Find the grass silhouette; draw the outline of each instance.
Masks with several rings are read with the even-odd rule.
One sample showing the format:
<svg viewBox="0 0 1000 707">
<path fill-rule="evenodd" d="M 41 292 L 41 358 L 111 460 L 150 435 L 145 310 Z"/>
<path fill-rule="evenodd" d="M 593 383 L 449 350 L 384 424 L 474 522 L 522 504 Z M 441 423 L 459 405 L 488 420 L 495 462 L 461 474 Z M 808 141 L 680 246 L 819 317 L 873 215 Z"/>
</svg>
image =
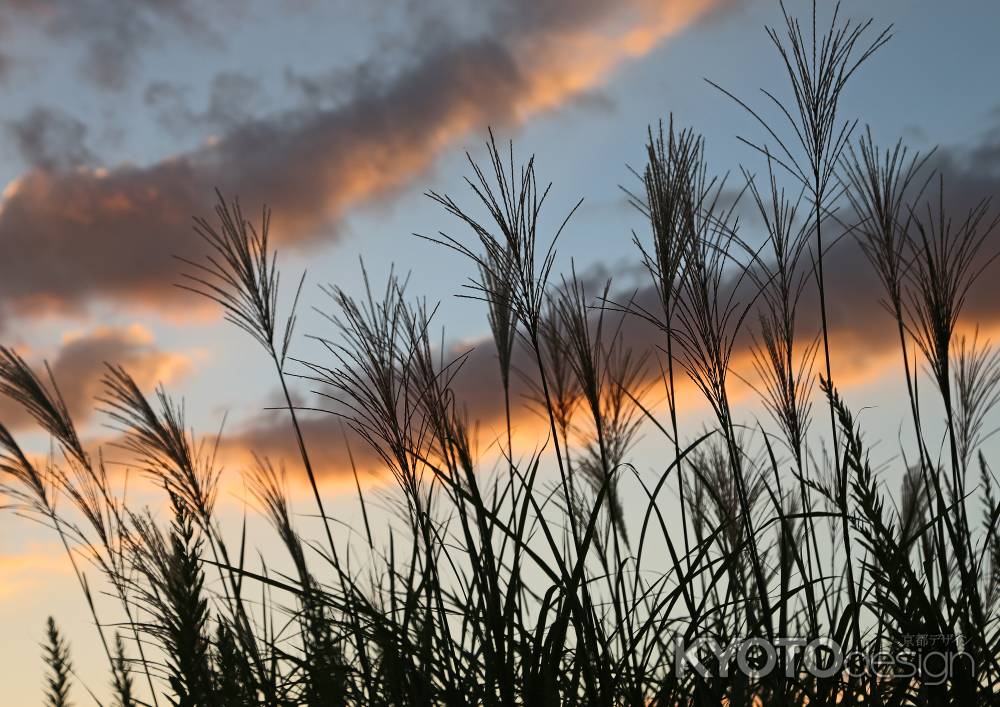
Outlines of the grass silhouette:
<svg viewBox="0 0 1000 707">
<path fill-rule="evenodd" d="M 15 351 L 0 348 L 0 392 L 22 406 L 59 449 L 41 468 L 0 424 L 0 465 L 6 491 L 24 514 L 52 527 L 68 552 L 107 656 L 115 704 L 230 705 L 991 705 L 1000 693 L 1000 505 L 984 450 L 990 413 L 1000 399 L 1000 353 L 957 331 L 968 292 L 995 256 L 997 220 L 986 199 L 967 213 L 951 213 L 942 179 L 928 201 L 928 158 L 909 154 L 901 142 L 885 150 L 837 111 L 846 82 L 890 36 L 838 17 L 818 31 L 815 6 L 808 30 L 786 13 L 786 31 L 768 30 L 788 71 L 793 99 L 787 105 L 765 92 L 787 120 L 786 133 L 738 98 L 768 135 L 754 146 L 767 167 L 763 178 L 744 168 L 738 200 L 706 164 L 704 138 L 670 122 L 648 132 L 646 162 L 628 199 L 648 219 L 648 232 L 633 235 L 654 298 L 623 297 L 576 274 L 555 274 L 555 245 L 572 213 L 545 229 L 548 187 L 539 182 L 533 157 L 522 164 L 490 135 L 484 163 L 469 157 L 471 199 L 430 193 L 460 230 L 427 238 L 471 260 L 468 296 L 483 301 L 494 344 L 506 420 L 493 469 L 477 453 L 476 430 L 454 388 L 464 357 L 446 360 L 432 333 L 433 307 L 412 298 L 394 273 L 380 290 L 366 278 L 363 297 L 328 287 L 330 334 L 320 338 L 323 360 L 292 359 L 300 280 L 289 312 L 278 313 L 282 285 L 266 208 L 257 224 L 220 195 L 214 220 L 196 220 L 211 255 L 187 264 L 182 287 L 216 302 L 272 362 L 299 457 L 293 466 L 308 480 L 325 535 L 319 544 L 298 531 L 286 490 L 286 467 L 262 457 L 245 473 L 247 488 L 287 553 L 288 575 L 249 563 L 247 546 L 227 544 L 215 509 L 220 477 L 213 447 L 194 440 L 180 405 L 161 389 L 147 397 L 125 369 L 108 365 L 100 404 L 138 468 L 164 492 L 172 516 L 167 526 L 115 493 L 101 458 L 87 454 L 50 371 L 34 371 Z M 917 447 L 895 504 L 869 459 L 869 443 L 836 385 L 823 265 L 833 233 L 857 240 L 882 287 L 886 311 L 895 321 Z M 328 403 L 330 415 L 369 447 L 396 480 L 398 528 L 373 534 L 365 494 L 354 473 L 365 530 L 346 538 L 327 513 L 288 380 L 294 374 L 311 382 Z M 747 638 L 771 642 L 791 637 L 834 640 L 846 653 L 909 650 L 917 661 L 934 653 L 949 669 L 815 670 L 806 651 L 781 652 L 771 671 L 735 670 L 703 655 L 707 670 L 681 669 L 675 648 L 708 637 L 723 647 Z M 764 420 L 741 420 L 732 405 L 733 352 L 748 339 Z M 511 381 L 522 376 L 547 428 L 535 444 L 514 443 Z M 67 704 L 71 672 L 68 648 L 49 621 L 47 704 Z M 683 377 L 708 401 L 714 423 L 692 439 L 682 438 L 676 392 Z M 655 431 L 667 459 L 652 480 L 637 471 L 629 456 L 641 424 Z M 943 411 L 948 454 L 936 456 L 917 383 L 930 383 Z M 80 554 L 85 553 L 122 609 L 115 618 L 100 615 Z M 621 328 L 633 318 L 652 326 L 658 337 L 649 351 L 630 348 Z M 737 215 L 746 201 L 764 226 L 763 245 L 746 240 Z M 813 402 L 818 392 L 830 414 L 829 438 L 815 433 Z M 646 500 L 642 508 L 626 508 L 621 495 L 628 483 Z M 655 385 L 667 400 L 665 421 L 647 402 Z M 817 312 L 803 305 L 808 290 L 817 291 Z M 679 522 L 665 498 L 675 494 Z"/>
</svg>

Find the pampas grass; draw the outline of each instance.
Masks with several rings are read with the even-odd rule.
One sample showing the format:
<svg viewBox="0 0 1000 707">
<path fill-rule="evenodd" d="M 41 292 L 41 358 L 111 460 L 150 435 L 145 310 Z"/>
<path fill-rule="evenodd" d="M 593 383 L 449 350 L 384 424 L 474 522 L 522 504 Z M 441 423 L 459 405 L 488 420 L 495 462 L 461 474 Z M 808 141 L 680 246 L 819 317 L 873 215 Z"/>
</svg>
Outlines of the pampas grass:
<svg viewBox="0 0 1000 707">
<path fill-rule="evenodd" d="M 117 705 L 630 705 L 990 705 L 1000 691 L 1000 508 L 987 447 L 1000 394 L 1000 354 L 984 339 L 962 336 L 966 298 L 996 253 L 996 218 L 986 200 L 967 214 L 952 215 L 942 182 L 927 206 L 928 164 L 901 144 L 882 148 L 838 108 L 847 82 L 889 37 L 834 13 L 828 29 L 818 29 L 815 5 L 808 33 L 786 10 L 784 31 L 769 30 L 792 89 L 790 102 L 775 101 L 788 133 L 751 111 L 768 136 L 752 143 L 761 171 L 742 165 L 738 180 L 715 175 L 699 132 L 667 122 L 646 132 L 645 159 L 627 196 L 645 223 L 631 235 L 647 281 L 645 298 L 555 267 L 575 207 L 554 216 L 540 166 L 489 135 L 483 162 L 471 155 L 464 194 L 429 193 L 448 225 L 426 240 L 464 258 L 471 272 L 461 295 L 481 301 L 499 376 L 495 398 L 505 417 L 494 433 L 470 417 L 456 385 L 468 354 L 449 359 L 432 304 L 412 296 L 396 271 L 377 284 L 364 271 L 361 295 L 325 285 L 314 358 L 294 357 L 300 279 L 288 289 L 280 276 L 266 208 L 255 221 L 220 195 L 214 218 L 195 221 L 209 255 L 186 263 L 182 287 L 215 302 L 260 351 L 280 388 L 295 459 L 256 457 L 243 476 L 249 504 L 263 515 L 279 542 L 276 556 L 255 556 L 243 526 L 238 543 L 220 527 L 218 450 L 188 429 L 183 406 L 161 387 L 149 395 L 122 366 L 108 366 L 98 406 L 118 436 L 116 444 L 167 503 L 168 520 L 126 501 L 108 478 L 102 454 L 87 450 L 48 367 L 35 369 L 11 349 L 0 349 L 0 388 L 54 443 L 44 462 L 25 452 L 10 429 L 0 425 L 0 464 L 5 492 L 18 512 L 52 528 L 68 554 L 109 662 L 112 697 Z M 873 441 L 840 389 L 828 353 L 838 343 L 827 322 L 823 264 L 831 233 L 853 237 L 866 255 L 900 345 L 915 446 L 893 461 L 900 490 L 870 458 Z M 814 671 L 802 652 L 784 653 L 769 674 L 731 668 L 708 655 L 706 674 L 679 664 L 675 647 L 708 637 L 724 647 L 748 637 L 758 640 L 833 639 L 846 651 L 900 650 L 917 637 L 941 636 L 940 653 L 955 667 L 943 681 L 923 671 Z M 350 455 L 362 444 L 381 462 L 394 488 L 372 495 L 354 476 L 364 533 L 328 515 L 290 379 L 304 380 Z M 70 672 L 66 647 L 50 623 L 48 704 L 66 704 Z M 320 542 L 301 529 L 288 479 L 307 480 L 323 531 Z M 684 385 L 708 405 L 706 426 L 692 429 L 677 401 Z M 512 434 L 523 408 L 541 416 L 545 430 L 534 440 Z M 733 404 L 741 378 L 764 411 L 758 419 Z M 765 239 L 758 243 L 740 221 L 747 208 L 759 218 Z M 830 427 L 814 425 L 816 395 L 830 412 Z M 749 343 L 750 370 L 735 371 L 737 352 Z M 639 326 L 653 338 L 647 349 L 631 337 Z M 802 305 L 811 287 L 819 294 L 817 312 Z M 97 607 L 95 576 L 112 601 Z M 928 418 L 938 402 L 945 435 Z M 939 399 L 918 397 L 929 380 Z"/>
</svg>

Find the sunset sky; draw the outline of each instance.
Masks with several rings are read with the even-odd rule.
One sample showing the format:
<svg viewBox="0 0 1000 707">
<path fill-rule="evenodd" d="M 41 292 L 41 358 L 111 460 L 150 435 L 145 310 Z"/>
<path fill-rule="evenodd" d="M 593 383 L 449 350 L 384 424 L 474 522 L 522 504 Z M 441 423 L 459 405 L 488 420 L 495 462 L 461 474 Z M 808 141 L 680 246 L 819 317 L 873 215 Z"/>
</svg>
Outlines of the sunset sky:
<svg viewBox="0 0 1000 707">
<path fill-rule="evenodd" d="M 113 436 L 93 409 L 104 361 L 120 362 L 149 390 L 159 381 L 185 401 L 190 425 L 211 436 L 226 416 L 227 450 L 236 466 L 249 445 L 280 456 L 288 431 L 262 408 L 275 403 L 276 382 L 264 356 L 214 308 L 174 286 L 183 267 L 172 255 L 197 257 L 205 252 L 191 230 L 192 216 L 210 216 L 216 187 L 256 217 L 263 202 L 273 209 L 272 232 L 289 285 L 308 270 L 299 334 L 323 334 L 330 329 L 310 307 L 328 307 L 317 286 L 329 282 L 360 294 L 360 256 L 378 284 L 393 265 L 410 276 L 409 292 L 442 302 L 438 321 L 456 352 L 488 340 L 481 303 L 455 298 L 470 273 L 465 261 L 412 235 L 461 231 L 423 192 L 430 190 L 467 198 L 465 150 L 482 157 L 488 125 L 522 157 L 535 153 L 540 179 L 554 182 L 548 218 L 554 227 L 579 198 L 585 199 L 560 244 L 559 267 L 614 278 L 626 291 L 644 286 L 630 233 L 644 226 L 618 186 L 636 186 L 628 166 L 641 166 L 646 127 L 668 116 L 705 134 L 709 166 L 736 181 L 740 165 L 759 171 L 761 161 L 736 136 L 760 139 L 761 129 L 705 77 L 762 107 L 761 87 L 786 95 L 783 69 L 763 27 L 781 22 L 777 0 L 411 0 L 383 1 L 9 0 L 0 6 L 0 184 L 0 340 L 34 363 L 49 362 L 71 409 L 91 441 Z M 997 90 L 999 5 L 992 0 L 851 0 L 842 6 L 848 16 L 873 14 L 878 30 L 892 23 L 894 37 L 861 72 L 845 94 L 844 117 L 860 116 L 883 144 L 902 138 L 916 151 L 939 146 L 933 162 L 947 176 L 950 198 L 963 205 L 1000 190 L 1000 95 Z M 36 703 L 43 675 L 37 645 L 50 612 L 67 627 L 82 678 L 100 692 L 107 681 L 84 603 L 52 535 L 7 511 L 0 519 L 0 668 L 11 705 Z M 900 426 L 899 385 L 890 321 L 878 307 L 876 283 L 853 247 L 830 255 L 831 323 L 839 344 L 834 357 L 856 407 L 876 407 L 890 458 Z M 346 462 L 336 429 L 319 417 L 309 420 L 331 496 L 338 494 Z M 998 276 L 992 273 L 968 305 L 987 332 L 1000 323 Z M 0 419 L 37 452 L 47 447 L 24 414 L 0 400 Z M 471 408 L 488 424 L 503 408 L 476 389 L 473 375 L 465 377 Z M 493 365 L 490 345 L 484 342 L 469 361 L 473 372 Z M 807 2 L 786 0 L 790 12 L 806 16 Z M 306 358 L 318 352 L 303 340 L 293 352 Z"/>
</svg>

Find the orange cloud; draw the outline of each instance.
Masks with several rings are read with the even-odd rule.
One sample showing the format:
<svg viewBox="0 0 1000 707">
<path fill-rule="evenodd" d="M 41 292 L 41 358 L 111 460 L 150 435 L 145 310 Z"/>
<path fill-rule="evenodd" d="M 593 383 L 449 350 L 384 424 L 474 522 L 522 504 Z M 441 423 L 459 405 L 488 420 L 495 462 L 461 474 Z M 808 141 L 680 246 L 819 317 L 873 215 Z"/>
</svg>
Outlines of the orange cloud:
<svg viewBox="0 0 1000 707">
<path fill-rule="evenodd" d="M 54 581 L 64 581 L 71 571 L 70 565 L 63 549 L 56 544 L 28 543 L 21 552 L 10 554 L 0 554 L 0 600 L 8 600 L 43 586 Z"/>
<path fill-rule="evenodd" d="M 831 295 L 827 302 L 834 381 L 841 390 L 862 387 L 886 375 L 902 381 L 901 356 L 895 322 L 879 303 L 880 291 L 878 281 L 855 242 L 846 241 L 828 254 L 827 283 Z M 486 449 L 493 445 L 504 433 L 504 407 L 493 341 L 487 338 L 451 346 L 446 358 L 467 354 L 453 382 L 457 402 L 479 426 L 480 440 Z M 225 440 L 225 447 L 233 456 L 248 455 L 250 450 L 289 461 L 290 478 L 296 478 L 297 454 L 287 416 L 272 412 L 260 416 Z M 304 413 L 303 426 L 305 437 L 320 471 L 335 484 L 349 481 L 350 466 L 339 419 L 334 416 Z M 1000 333 L 1000 313 L 995 304 L 995 281 L 983 280 L 970 294 L 957 335 L 970 334 L 978 326 L 981 340 Z M 513 422 L 520 450 L 530 450 L 543 442 L 548 433 L 547 421 L 526 403 L 531 389 L 521 376 L 512 378 Z M 737 338 L 731 362 L 730 393 L 733 404 L 754 404 L 758 394 L 745 381 L 756 383 L 750 333 L 756 319 L 751 315 Z M 637 352 L 654 352 L 664 344 L 661 332 L 637 317 L 627 317 L 620 331 L 622 344 Z M 819 302 L 814 286 L 805 289 L 799 305 L 800 352 L 819 329 Z M 360 439 L 349 435 L 351 450 L 359 469 L 380 480 L 385 478 L 383 461 Z M 686 378 L 681 367 L 676 365 L 679 406 L 684 411 L 705 405 L 700 393 Z M 535 369 L 533 358 L 522 349 L 515 348 L 514 369 L 529 373 Z M 636 293 L 637 302 L 655 312 L 655 294 L 649 289 Z M 647 381 L 654 386 L 649 400 L 654 403 L 664 395 L 657 385 L 659 371 L 653 368 Z M 736 300 L 751 301 L 752 293 L 737 292 Z M 822 358 L 816 358 L 814 375 L 823 370 Z"/>
<path fill-rule="evenodd" d="M 170 383 L 181 379 L 191 371 L 194 361 L 194 354 L 165 352 L 157 350 L 152 333 L 140 324 L 124 327 L 99 326 L 88 331 L 65 334 L 56 355 L 49 362 L 55 379 L 71 414 L 78 423 L 87 422 L 94 410 L 95 399 L 102 391 L 102 378 L 106 370 L 105 362 L 123 366 L 143 389 L 152 389 L 159 382 Z M 0 397 L 0 421 L 12 430 L 31 425 L 31 418 L 21 407 L 6 398 Z"/>
<path fill-rule="evenodd" d="M 541 66 L 545 68 L 528 76 L 528 89 L 518 100 L 516 112 L 518 119 L 524 120 L 538 111 L 554 108 L 569 98 L 604 83 L 612 72 L 621 64 L 647 54 L 665 39 L 683 30 L 721 5 L 717 0 L 690 0 L 669 3 L 647 1 L 623 4 L 622 12 L 605 17 L 599 22 L 539 36 L 531 35 L 515 40 L 514 56 L 525 56 L 524 66 Z"/>
</svg>

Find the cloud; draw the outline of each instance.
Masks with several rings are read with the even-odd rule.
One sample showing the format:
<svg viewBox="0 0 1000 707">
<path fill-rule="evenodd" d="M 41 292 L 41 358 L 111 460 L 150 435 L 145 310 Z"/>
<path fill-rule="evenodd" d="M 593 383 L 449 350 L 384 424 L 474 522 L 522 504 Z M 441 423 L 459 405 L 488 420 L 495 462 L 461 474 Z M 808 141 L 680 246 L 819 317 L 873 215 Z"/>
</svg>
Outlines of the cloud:
<svg viewBox="0 0 1000 707">
<path fill-rule="evenodd" d="M 31 167 L 46 171 L 67 170 L 94 164 L 97 159 L 87 146 L 88 129 L 85 124 L 71 115 L 59 109 L 38 106 L 21 119 L 7 122 L 6 129 L 23 161 Z"/>
<path fill-rule="evenodd" d="M 83 54 L 78 67 L 80 75 L 104 90 L 118 91 L 126 87 L 139 63 L 143 49 L 160 38 L 165 29 L 178 29 L 189 34 L 205 33 L 205 22 L 198 12 L 199 4 L 190 0 L 11 0 L 5 3 L 2 26 L 13 28 L 26 21 L 39 24 L 53 40 L 77 42 L 82 45 Z"/>
<path fill-rule="evenodd" d="M 391 194 L 425 171 L 462 135 L 490 124 L 511 126 L 602 83 L 619 64 L 651 50 L 660 40 L 684 28 L 716 5 L 712 0 L 688 0 L 666 4 L 640 0 L 613 7 L 593 2 L 583 11 L 563 0 L 531 22 L 501 23 L 497 31 L 484 38 L 433 48 L 417 63 L 389 79 L 370 84 L 336 109 L 303 108 L 267 118 L 242 122 L 203 147 L 148 166 L 123 165 L 109 169 L 35 169 L 9 184 L 0 207 L 0 259 L 5 265 L 0 292 L 7 309 L 16 313 L 74 309 L 90 299 L 107 298 L 169 305 L 176 297 L 177 264 L 170 255 L 196 255 L 202 246 L 191 234 L 190 217 L 208 213 L 215 186 L 253 206 L 266 202 L 274 208 L 277 237 L 285 244 L 304 244 L 331 237 L 336 220 L 352 205 Z"/>
<path fill-rule="evenodd" d="M 9 76 L 13 68 L 15 62 L 10 55 L 4 52 L 0 52 L 0 83 L 4 82 Z"/>
<path fill-rule="evenodd" d="M 373 58 L 350 67 L 338 67 L 322 72 L 302 72 L 287 67 L 284 73 L 285 85 L 302 105 L 318 109 L 329 109 L 337 107 L 361 92 L 367 87 L 386 80 L 385 68 L 382 62 Z"/>
<path fill-rule="evenodd" d="M 56 544 L 28 543 L 21 552 L 0 554 L 0 599 L 8 600 L 17 595 L 40 588 L 52 582 L 64 580 L 72 569 L 63 549 Z"/>
<path fill-rule="evenodd" d="M 352 472 L 351 461 L 352 457 L 360 478 L 377 481 L 386 479 L 385 464 L 367 443 L 333 415 L 320 413 L 304 413 L 299 416 L 300 428 L 307 446 L 312 466 L 327 487 L 340 485 L 350 479 Z M 306 482 L 300 455 L 287 412 L 266 409 L 239 428 L 224 435 L 219 446 L 221 458 L 226 468 L 238 472 L 250 469 L 254 464 L 254 455 L 285 464 L 289 480 L 295 485 Z"/>
<path fill-rule="evenodd" d="M 96 397 L 102 393 L 102 378 L 106 370 L 105 362 L 123 366 L 133 377 L 142 389 L 149 390 L 160 382 L 167 383 L 178 380 L 191 370 L 193 363 L 191 355 L 165 352 L 156 349 L 151 332 L 138 325 L 127 327 L 113 327 L 101 326 L 86 332 L 66 336 L 56 354 L 48 363 L 74 421 L 82 425 L 93 416 Z M 30 426 L 32 421 L 29 415 L 18 405 L 4 397 L 0 397 L 0 422 L 14 430 Z M 34 365 L 41 361 L 28 361 Z"/>
<path fill-rule="evenodd" d="M 181 137 L 189 136 L 192 131 L 217 130 L 227 130 L 251 120 L 256 101 L 260 94 L 260 80 L 241 72 L 225 71 L 216 75 L 212 80 L 207 107 L 202 111 L 193 110 L 189 104 L 186 90 L 180 85 L 165 81 L 156 81 L 149 85 L 144 93 L 144 101 L 156 114 L 157 121 L 172 134 Z"/>
</svg>

